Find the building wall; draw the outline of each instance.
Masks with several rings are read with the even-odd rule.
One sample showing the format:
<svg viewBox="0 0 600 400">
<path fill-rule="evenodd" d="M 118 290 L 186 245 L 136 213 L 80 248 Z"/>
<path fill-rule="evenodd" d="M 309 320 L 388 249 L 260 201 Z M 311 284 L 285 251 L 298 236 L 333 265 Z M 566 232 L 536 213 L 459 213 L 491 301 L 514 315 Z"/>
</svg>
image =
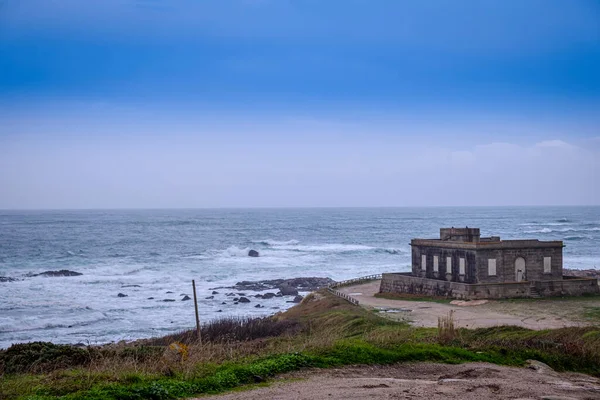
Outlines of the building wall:
<svg viewBox="0 0 600 400">
<path fill-rule="evenodd" d="M 475 250 L 443 248 L 424 246 L 412 246 L 412 267 L 413 275 L 417 277 L 424 277 L 452 282 L 477 283 L 477 254 Z M 460 274 L 460 260 L 462 257 L 465 261 L 465 274 Z M 424 254 L 426 258 L 426 270 L 423 271 L 421 262 Z M 438 256 L 438 271 L 434 271 L 434 257 Z M 450 256 L 452 265 L 448 265 L 447 260 Z"/>
<path fill-rule="evenodd" d="M 522 282 L 470 284 L 415 277 L 409 274 L 395 273 L 382 274 L 382 281 L 380 287 L 380 293 L 403 293 L 430 296 L 438 296 L 462 299 L 478 299 L 528 297 L 532 295 L 530 288 L 533 282 Z M 591 278 L 578 278 L 574 279 L 568 279 L 537 281 L 533 284 L 541 296 L 574 296 L 586 294 L 599 294 L 600 290 L 597 279 Z"/>
<path fill-rule="evenodd" d="M 562 268 L 563 262 L 561 246 L 549 247 L 520 247 L 510 248 L 494 247 L 473 249 L 461 248 L 466 246 L 456 246 L 457 248 L 416 245 L 412 245 L 412 268 L 413 276 L 454 282 L 473 283 L 499 283 L 516 281 L 515 268 L 517 258 L 524 258 L 526 267 L 525 280 L 530 281 L 558 279 L 562 279 Z M 496 260 L 496 275 L 489 275 L 489 260 Z M 544 273 L 544 257 L 550 257 L 551 269 L 550 273 Z M 465 275 L 460 274 L 459 267 L 459 258 L 465 258 Z M 434 256 L 438 256 L 438 272 L 434 271 Z M 422 255 L 426 256 L 426 270 L 422 271 Z M 452 261 L 450 270 L 447 264 L 447 257 L 451 257 Z"/>
</svg>

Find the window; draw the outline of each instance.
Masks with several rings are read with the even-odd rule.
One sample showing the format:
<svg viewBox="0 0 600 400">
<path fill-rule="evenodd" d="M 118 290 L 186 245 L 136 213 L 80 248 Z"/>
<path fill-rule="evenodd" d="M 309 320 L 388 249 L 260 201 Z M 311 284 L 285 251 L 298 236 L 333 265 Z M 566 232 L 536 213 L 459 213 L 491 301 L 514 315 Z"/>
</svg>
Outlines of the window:
<svg viewBox="0 0 600 400">
<path fill-rule="evenodd" d="M 452 259 L 451 257 L 447 257 L 446 260 L 446 273 L 452 273 Z"/>
<path fill-rule="evenodd" d="M 488 276 L 496 276 L 496 259 L 488 259 Z"/>
<path fill-rule="evenodd" d="M 438 256 L 434 256 L 433 259 L 433 270 L 434 272 L 438 272 L 439 270 L 439 260 Z"/>
<path fill-rule="evenodd" d="M 421 269 L 424 271 L 426 271 L 426 255 L 422 255 L 421 258 Z"/>
<path fill-rule="evenodd" d="M 544 257 L 544 273 L 549 274 L 552 272 L 551 267 L 551 257 Z"/>
<path fill-rule="evenodd" d="M 461 275 L 465 275 L 465 260 L 464 258 L 460 258 L 459 261 L 459 274 Z"/>
</svg>

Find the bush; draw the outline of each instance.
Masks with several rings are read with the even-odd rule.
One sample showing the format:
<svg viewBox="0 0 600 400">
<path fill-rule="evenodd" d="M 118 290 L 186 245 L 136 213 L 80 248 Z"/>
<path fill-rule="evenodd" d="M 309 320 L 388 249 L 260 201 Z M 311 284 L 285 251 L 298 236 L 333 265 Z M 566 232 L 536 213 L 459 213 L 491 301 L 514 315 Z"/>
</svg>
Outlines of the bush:
<svg viewBox="0 0 600 400">
<path fill-rule="evenodd" d="M 291 320 L 276 320 L 270 317 L 257 318 L 245 317 L 228 317 L 212 321 L 208 324 L 201 327 L 202 342 L 224 342 L 245 341 L 269 337 L 280 336 L 287 333 L 295 333 L 300 330 L 300 326 L 298 322 Z M 152 345 L 157 345 L 166 346 L 174 342 L 179 342 L 188 345 L 197 342 L 197 335 L 196 330 L 189 330 L 183 332 L 158 338 L 152 339 L 148 342 Z"/>
<path fill-rule="evenodd" d="M 4 351 L 0 359 L 0 363 L 4 372 L 8 374 L 30 372 L 45 372 L 68 367 L 87 365 L 91 360 L 92 356 L 90 350 L 78 348 L 68 345 L 58 345 L 48 342 L 31 342 L 33 343 L 17 344 L 13 345 Z"/>
</svg>

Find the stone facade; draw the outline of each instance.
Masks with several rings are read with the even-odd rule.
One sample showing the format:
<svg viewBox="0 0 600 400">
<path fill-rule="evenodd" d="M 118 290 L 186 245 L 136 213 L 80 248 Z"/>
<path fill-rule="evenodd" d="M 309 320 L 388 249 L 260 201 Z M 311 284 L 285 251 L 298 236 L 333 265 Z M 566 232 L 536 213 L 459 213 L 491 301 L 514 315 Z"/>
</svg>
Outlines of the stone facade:
<svg viewBox="0 0 600 400">
<path fill-rule="evenodd" d="M 474 284 L 488 282 L 492 283 L 558 279 L 562 279 L 562 241 L 516 240 L 502 240 L 498 237 L 481 238 L 477 228 L 441 228 L 440 233 L 440 239 L 415 239 L 411 240 L 412 254 L 412 270 L 413 276 L 441 280 Z"/>
<path fill-rule="evenodd" d="M 572 278 L 568 279 L 528 282 L 530 281 L 503 283 L 487 283 L 471 284 L 416 277 L 412 276 L 411 273 L 384 273 L 382 277 L 380 293 L 405 293 L 423 296 L 433 296 L 453 298 L 466 300 L 483 299 L 493 299 L 548 296 L 575 296 L 587 294 L 600 294 L 597 278 Z"/>
<path fill-rule="evenodd" d="M 469 299 L 554 296 L 561 295 L 580 295 L 600 292 L 597 279 L 577 278 L 563 279 L 563 241 L 515 240 L 501 240 L 499 236 L 481 237 L 479 228 L 441 228 L 439 239 L 415 239 L 411 240 L 412 254 L 412 273 L 383 274 L 380 292 L 392 293 L 407 293 Z"/>
</svg>

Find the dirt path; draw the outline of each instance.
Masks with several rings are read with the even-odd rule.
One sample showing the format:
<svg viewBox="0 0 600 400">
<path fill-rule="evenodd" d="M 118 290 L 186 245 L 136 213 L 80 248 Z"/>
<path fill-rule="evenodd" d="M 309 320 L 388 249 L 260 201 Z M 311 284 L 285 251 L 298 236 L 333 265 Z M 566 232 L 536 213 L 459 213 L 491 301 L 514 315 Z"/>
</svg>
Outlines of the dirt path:
<svg viewBox="0 0 600 400">
<path fill-rule="evenodd" d="M 229 400 L 240 399 L 250 400 L 283 399 L 307 400 L 320 399 L 416 399 L 425 398 L 429 400 L 454 399 L 469 400 L 492 399 L 541 399 L 552 400 L 587 399 L 600 399 L 600 380 L 586 375 L 569 373 L 562 375 L 544 367 L 538 370 L 523 368 L 512 368 L 483 363 L 474 363 L 455 365 L 421 363 L 419 364 L 403 364 L 386 367 L 354 367 L 330 370 L 316 370 L 294 373 L 282 377 L 268 387 L 216 396 L 210 396 L 209 399 Z"/>
<path fill-rule="evenodd" d="M 345 287 L 337 289 L 357 299 L 362 306 L 373 308 L 385 308 L 389 309 L 384 315 L 397 320 L 406 320 L 415 326 L 426 327 L 437 327 L 438 317 L 448 315 L 450 310 L 454 310 L 454 318 L 456 326 L 472 328 L 487 327 L 502 325 L 514 325 L 536 330 L 549 329 L 572 326 L 581 326 L 590 325 L 590 321 L 583 318 L 583 313 L 586 308 L 600 310 L 600 299 L 561 299 L 489 301 L 485 304 L 474 306 L 459 306 L 434 302 L 390 299 L 378 298 L 373 295 L 379 291 L 380 280 L 364 284 Z"/>
</svg>

